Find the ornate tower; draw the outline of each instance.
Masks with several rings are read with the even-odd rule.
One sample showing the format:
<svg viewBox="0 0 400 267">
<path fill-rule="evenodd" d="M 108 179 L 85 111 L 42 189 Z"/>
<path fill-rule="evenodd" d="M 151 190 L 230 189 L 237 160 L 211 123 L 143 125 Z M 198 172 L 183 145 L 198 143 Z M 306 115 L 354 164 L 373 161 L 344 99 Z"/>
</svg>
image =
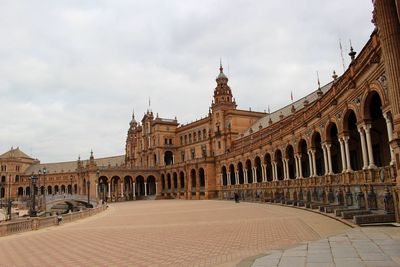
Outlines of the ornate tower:
<svg viewBox="0 0 400 267">
<path fill-rule="evenodd" d="M 212 106 L 213 111 L 218 109 L 219 110 L 236 109 L 236 104 L 233 97 L 230 87 L 228 85 L 228 80 L 227 76 L 223 73 L 223 68 L 221 63 L 219 68 L 220 72 L 216 79 L 217 85 L 217 86 L 214 91 L 214 97 L 213 101 Z"/>
<path fill-rule="evenodd" d="M 127 136 L 126 145 L 126 149 L 125 147 L 126 152 L 125 157 L 125 161 L 126 165 L 130 167 L 134 165 L 136 145 L 137 141 L 137 136 L 138 124 L 135 118 L 134 111 L 132 115 L 132 121 L 131 119 L 130 125 Z"/>
<path fill-rule="evenodd" d="M 213 101 L 211 108 L 212 112 L 211 117 L 211 125 L 212 133 L 211 131 L 212 140 L 211 145 L 213 154 L 218 155 L 222 154 L 226 152 L 229 146 L 228 142 L 228 138 L 231 128 L 229 118 L 231 111 L 235 111 L 237 106 L 233 97 L 231 89 L 228 84 L 228 77 L 224 74 L 222 65 L 220 62 L 220 72 L 216 79 L 217 85 L 214 91 Z"/>
</svg>

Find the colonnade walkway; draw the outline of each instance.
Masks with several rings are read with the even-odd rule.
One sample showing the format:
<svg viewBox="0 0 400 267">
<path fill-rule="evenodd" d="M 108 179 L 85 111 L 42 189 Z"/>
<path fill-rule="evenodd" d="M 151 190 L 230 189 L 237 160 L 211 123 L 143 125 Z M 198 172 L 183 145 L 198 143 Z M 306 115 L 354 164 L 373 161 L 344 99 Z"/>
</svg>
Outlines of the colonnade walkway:
<svg viewBox="0 0 400 267">
<path fill-rule="evenodd" d="M 157 201 L 140 201 L 113 203 L 105 212 L 84 220 L 31 232 L 0 238 L 0 266 L 234 266 L 246 258 L 265 253 L 270 250 L 291 246 L 301 242 L 317 240 L 349 231 L 349 227 L 333 219 L 303 210 L 266 204 L 238 203 L 231 201 L 216 201 L 161 200 Z"/>
</svg>

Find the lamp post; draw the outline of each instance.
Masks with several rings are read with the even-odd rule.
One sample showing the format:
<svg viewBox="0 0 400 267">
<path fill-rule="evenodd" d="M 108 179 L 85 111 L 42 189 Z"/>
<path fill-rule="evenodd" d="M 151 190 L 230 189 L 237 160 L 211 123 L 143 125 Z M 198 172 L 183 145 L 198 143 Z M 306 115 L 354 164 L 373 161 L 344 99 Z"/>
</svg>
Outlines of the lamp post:
<svg viewBox="0 0 400 267">
<path fill-rule="evenodd" d="M 31 182 L 33 189 L 34 190 L 31 190 L 33 194 L 32 201 L 32 205 L 30 213 L 31 218 L 32 217 L 36 217 L 37 215 L 37 213 L 35 205 L 35 189 L 37 177 L 32 173 L 32 175 L 30 177 Z"/>
<path fill-rule="evenodd" d="M 8 208 L 7 212 L 8 216 L 7 215 L 7 220 L 11 220 L 11 209 L 12 205 L 11 196 L 11 174 L 9 175 L 8 192 Z"/>
<path fill-rule="evenodd" d="M 5 194 L 3 196 L 3 192 L 6 193 L 4 192 L 5 184 L 5 180 L 4 182 L 2 178 L 0 185 L 1 190 L 0 191 L 0 202 L 1 200 L 0 204 L 0 208 L 3 208 L 3 199 Z"/>
<path fill-rule="evenodd" d="M 74 176 L 70 175 L 70 186 L 71 190 L 70 194 L 73 195 L 73 186 L 72 185 L 73 177 Z"/>
<path fill-rule="evenodd" d="M 47 193 L 46 184 L 46 176 L 47 170 L 45 166 L 43 169 L 43 178 L 44 194 L 44 199 L 43 203 L 45 213 L 46 211 L 46 200 L 47 202 L 46 197 Z"/>
<path fill-rule="evenodd" d="M 88 207 L 90 207 L 90 183 L 89 176 L 87 182 L 87 186 L 88 194 L 87 192 L 88 198 Z"/>
</svg>

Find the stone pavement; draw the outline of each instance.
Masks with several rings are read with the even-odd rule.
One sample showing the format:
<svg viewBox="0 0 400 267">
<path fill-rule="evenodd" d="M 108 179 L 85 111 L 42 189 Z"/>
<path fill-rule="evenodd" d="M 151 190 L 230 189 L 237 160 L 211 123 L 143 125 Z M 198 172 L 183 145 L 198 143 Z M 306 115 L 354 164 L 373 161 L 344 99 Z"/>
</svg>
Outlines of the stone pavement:
<svg viewBox="0 0 400 267">
<path fill-rule="evenodd" d="M 301 242 L 315 240 L 345 232 L 349 227 L 335 220 L 304 210 L 265 204 L 241 203 L 218 201 L 156 200 L 158 201 L 143 201 L 125 202 L 112 204 L 108 210 L 98 215 L 75 222 L 30 232 L 0 238 L 0 266 L 146 266 L 234 266 L 245 258 L 264 253 L 269 250 L 292 246 Z"/>
<path fill-rule="evenodd" d="M 342 234 L 303 244 L 284 250 L 280 250 L 270 251 L 267 256 L 256 259 L 251 267 L 286 267 L 299 266 L 316 267 L 338 267 L 385 266 L 400 266 L 400 229 L 396 227 L 368 227 L 366 228 L 356 228 Z"/>
</svg>

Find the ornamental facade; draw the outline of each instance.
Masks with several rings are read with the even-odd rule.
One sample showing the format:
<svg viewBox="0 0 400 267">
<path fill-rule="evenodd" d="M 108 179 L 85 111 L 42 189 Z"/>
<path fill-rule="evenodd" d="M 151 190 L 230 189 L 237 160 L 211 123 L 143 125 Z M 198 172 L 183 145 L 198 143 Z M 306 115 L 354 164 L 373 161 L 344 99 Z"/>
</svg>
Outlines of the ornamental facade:
<svg viewBox="0 0 400 267">
<path fill-rule="evenodd" d="M 44 164 L 30 157 L 16 147 L 0 156 L 1 174 L 1 197 L 23 202 L 31 197 L 33 189 L 40 196 L 56 196 L 62 194 L 90 195 L 93 201 L 107 200 L 112 201 L 171 198 L 190 199 L 231 199 L 236 192 L 245 200 L 282 202 L 288 204 L 311 206 L 316 203 L 349 208 L 371 210 L 384 214 L 394 214 L 399 222 L 400 158 L 400 20 L 396 0 L 376 0 L 374 4 L 374 21 L 376 28 L 358 55 L 352 50 L 350 65 L 342 76 L 333 75 L 330 83 L 317 89 L 309 95 L 272 113 L 264 113 L 237 109 L 236 102 L 221 65 L 216 81 L 216 86 L 208 116 L 186 125 L 180 125 L 176 119 L 166 119 L 148 110 L 139 122 L 132 116 L 126 139 L 125 155 L 96 159 L 92 152 L 88 160 Z M 39 178 L 36 188 L 29 184 L 32 173 Z"/>
</svg>

